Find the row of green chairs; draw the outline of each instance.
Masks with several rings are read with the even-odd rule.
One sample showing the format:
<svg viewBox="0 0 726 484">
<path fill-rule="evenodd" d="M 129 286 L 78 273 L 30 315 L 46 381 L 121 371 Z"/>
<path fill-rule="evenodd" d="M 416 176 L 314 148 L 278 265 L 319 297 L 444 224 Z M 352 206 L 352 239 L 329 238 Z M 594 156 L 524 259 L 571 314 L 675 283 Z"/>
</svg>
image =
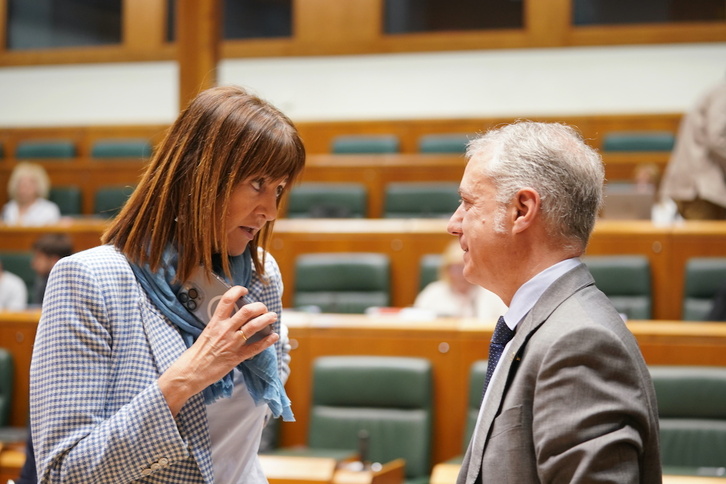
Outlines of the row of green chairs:
<svg viewBox="0 0 726 484">
<path fill-rule="evenodd" d="M 124 159 L 133 160 L 146 159 L 151 156 L 152 148 L 150 141 L 143 139 L 100 139 L 94 142 L 91 147 L 91 157 L 100 160 L 115 160 Z M 69 140 L 26 140 L 18 143 L 16 147 L 14 157 L 19 160 L 36 159 L 58 160 L 72 158 L 78 156 L 76 144 Z M 0 156 L 4 151 L 0 149 Z"/>
<path fill-rule="evenodd" d="M 369 307 L 384 307 L 390 305 L 390 260 L 385 254 L 369 253 L 342 253 L 301 254 L 296 260 L 293 305 L 298 308 L 317 307 L 323 312 L 362 313 Z M 628 319 L 652 320 L 652 279 L 650 263 L 648 257 L 637 255 L 603 255 L 599 256 L 584 256 L 583 260 L 592 274 L 598 288 L 606 294 L 618 311 Z M 683 300 L 682 319 L 686 321 L 707 321 L 716 294 L 726 283 L 726 258 L 716 257 L 703 257 L 689 259 L 686 264 Z M 441 254 L 426 254 L 420 259 L 418 286 L 419 291 L 438 278 Z"/>
<path fill-rule="evenodd" d="M 666 131 L 648 130 L 650 131 L 617 131 L 606 133 L 603 138 L 602 150 L 606 152 L 671 151 L 675 143 L 675 136 L 672 132 Z M 335 154 L 391 154 L 400 152 L 400 141 L 397 136 L 389 134 L 379 135 L 344 135 L 333 138 L 330 151 Z M 418 153 L 434 153 L 465 154 L 467 143 L 474 137 L 470 134 L 454 133 L 452 134 L 432 134 L 422 136 L 418 141 Z"/>
<path fill-rule="evenodd" d="M 367 206 L 368 196 L 366 186 L 360 183 L 304 182 L 292 188 L 288 201 L 287 218 L 366 218 L 368 214 Z M 459 206 L 458 184 L 453 182 L 394 182 L 386 185 L 384 192 L 384 218 L 449 218 Z"/>
<path fill-rule="evenodd" d="M 98 189 L 94 195 L 93 214 L 100 217 L 107 218 L 111 218 L 116 215 L 128 198 L 133 190 L 132 186 L 106 186 Z M 82 205 L 82 194 L 81 189 L 77 186 L 58 186 L 50 188 L 48 199 L 58 205 L 61 215 L 66 216 L 78 216 L 83 214 Z"/>
</svg>

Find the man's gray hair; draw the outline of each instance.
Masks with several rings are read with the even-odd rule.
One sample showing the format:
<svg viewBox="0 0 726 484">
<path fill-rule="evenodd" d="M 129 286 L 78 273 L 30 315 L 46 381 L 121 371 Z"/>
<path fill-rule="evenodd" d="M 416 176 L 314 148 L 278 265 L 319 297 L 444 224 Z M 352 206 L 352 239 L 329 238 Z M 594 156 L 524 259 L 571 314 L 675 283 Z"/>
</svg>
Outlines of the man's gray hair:
<svg viewBox="0 0 726 484">
<path fill-rule="evenodd" d="M 467 154 L 468 159 L 484 156 L 490 156 L 482 174 L 493 182 L 497 190 L 497 201 L 502 209 L 511 202 L 518 190 L 526 187 L 533 188 L 540 195 L 542 212 L 548 227 L 548 235 L 564 239 L 568 245 L 582 250 L 586 247 L 602 203 L 604 176 L 604 168 L 600 155 L 585 143 L 579 133 L 565 124 L 521 121 L 489 131 L 468 143 Z"/>
</svg>

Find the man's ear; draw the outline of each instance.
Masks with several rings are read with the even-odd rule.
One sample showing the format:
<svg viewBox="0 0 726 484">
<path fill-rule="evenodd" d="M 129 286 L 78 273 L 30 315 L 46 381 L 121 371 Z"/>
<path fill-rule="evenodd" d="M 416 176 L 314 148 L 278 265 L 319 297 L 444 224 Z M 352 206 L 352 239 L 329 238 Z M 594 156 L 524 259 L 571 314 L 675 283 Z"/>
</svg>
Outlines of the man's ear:
<svg viewBox="0 0 726 484">
<path fill-rule="evenodd" d="M 541 200 L 537 191 L 532 188 L 526 187 L 519 190 L 515 196 L 513 202 L 513 208 L 516 212 L 513 224 L 513 230 L 516 232 L 521 232 L 530 226 L 534 221 L 540 209 Z"/>
</svg>

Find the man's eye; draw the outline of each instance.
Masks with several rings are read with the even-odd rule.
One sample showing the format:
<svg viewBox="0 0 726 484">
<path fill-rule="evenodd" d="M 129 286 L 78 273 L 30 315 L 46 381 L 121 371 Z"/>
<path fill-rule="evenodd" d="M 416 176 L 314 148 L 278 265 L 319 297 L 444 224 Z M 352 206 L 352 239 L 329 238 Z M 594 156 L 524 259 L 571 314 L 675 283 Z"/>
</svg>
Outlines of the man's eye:
<svg viewBox="0 0 726 484">
<path fill-rule="evenodd" d="M 255 179 L 257 180 L 252 180 L 251 183 L 252 187 L 256 190 L 261 190 L 264 184 L 264 180 L 262 179 Z"/>
<path fill-rule="evenodd" d="M 276 195 L 278 198 L 281 197 L 284 191 L 285 187 L 281 185 L 279 186 L 278 186 L 276 191 Z"/>
</svg>

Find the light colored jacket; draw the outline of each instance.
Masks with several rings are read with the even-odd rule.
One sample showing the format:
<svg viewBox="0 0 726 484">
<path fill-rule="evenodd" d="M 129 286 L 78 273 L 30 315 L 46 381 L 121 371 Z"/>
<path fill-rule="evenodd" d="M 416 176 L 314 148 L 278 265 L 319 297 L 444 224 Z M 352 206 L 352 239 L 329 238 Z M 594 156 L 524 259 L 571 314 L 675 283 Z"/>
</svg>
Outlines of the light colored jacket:
<svg viewBox="0 0 726 484">
<path fill-rule="evenodd" d="M 201 393 L 192 397 L 173 419 L 156 380 L 186 349 L 178 330 L 152 304 L 138 283 L 125 258 L 111 246 L 100 246 L 58 261 L 51 274 L 35 343 L 31 369 L 31 426 L 40 482 L 107 483 L 214 483 L 206 409 Z M 253 299 L 265 303 L 270 310 L 280 314 L 282 284 L 276 261 L 268 254 L 265 271 L 272 282 L 265 286 L 255 273 L 249 289 Z M 279 320 L 273 329 L 279 332 Z M 278 362 L 282 360 L 278 345 Z"/>
<path fill-rule="evenodd" d="M 653 385 L 636 341 L 606 296 L 594 286 L 594 280 L 583 264 L 562 276 L 550 286 L 518 326 L 507 353 L 499 361 L 500 367 L 491 382 L 486 405 L 482 409 L 458 478 L 458 484 L 473 484 L 481 467 L 483 484 L 513 484 L 638 483 L 649 484 L 661 482 L 657 405 Z"/>
<path fill-rule="evenodd" d="M 661 195 L 677 201 L 690 201 L 698 197 L 726 208 L 726 82 L 722 82 L 700 98 L 694 108 L 683 116 L 674 148 L 665 173 L 661 187 Z"/>
</svg>

